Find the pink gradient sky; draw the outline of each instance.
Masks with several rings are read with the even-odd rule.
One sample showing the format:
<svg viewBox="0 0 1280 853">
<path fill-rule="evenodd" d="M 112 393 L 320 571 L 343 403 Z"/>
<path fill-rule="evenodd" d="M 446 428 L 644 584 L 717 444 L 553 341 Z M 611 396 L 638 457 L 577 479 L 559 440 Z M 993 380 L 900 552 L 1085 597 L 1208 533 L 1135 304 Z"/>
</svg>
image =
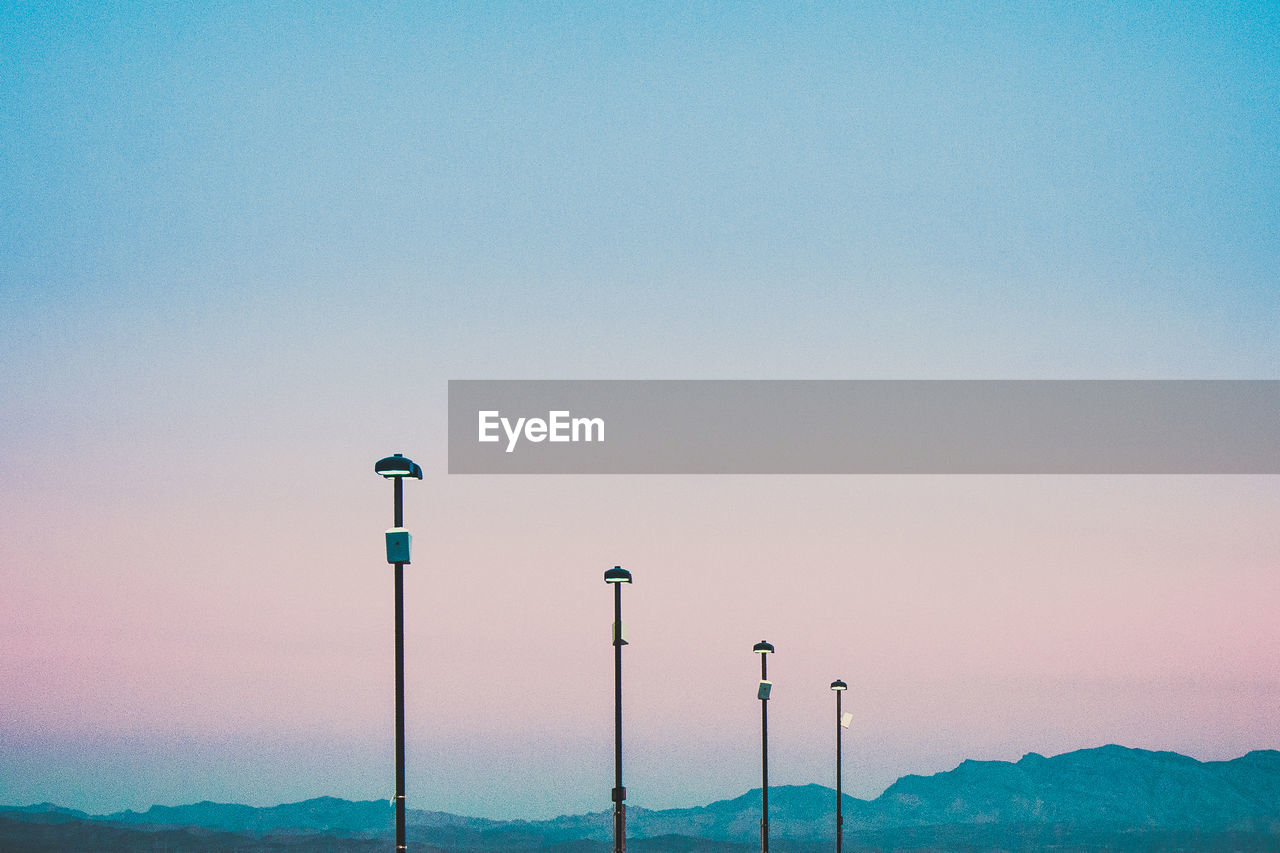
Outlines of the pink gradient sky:
<svg viewBox="0 0 1280 853">
<path fill-rule="evenodd" d="M 745 477 L 449 478 L 435 459 L 422 483 L 409 484 L 406 513 L 418 553 L 407 587 L 410 787 L 421 807 L 494 815 L 545 815 L 598 808 L 600 780 L 608 778 L 611 704 L 610 596 L 599 575 L 615 559 L 633 570 L 637 583 L 625 590 L 628 787 L 634 802 L 651 807 L 694 804 L 739 793 L 758 782 L 755 639 L 773 640 L 772 779 L 776 784 L 830 782 L 830 679 L 846 678 L 856 719 L 847 744 L 849 790 L 868 797 L 905 772 L 937 772 L 967 757 L 1015 759 L 1028 750 L 1049 753 L 1113 742 L 1224 759 L 1273 743 L 1280 593 L 1275 481 L 1265 477 Z M 122 494 L 113 477 L 82 477 L 78 500 L 53 478 L 31 483 L 4 545 L 14 573 L 6 603 L 6 733 L 24 757 L 8 780 L 11 800 L 51 799 L 101 811 L 202 798 L 273 801 L 321 795 L 380 797 L 390 748 L 390 573 L 379 553 L 391 492 L 363 459 L 286 478 L 295 500 L 280 502 L 277 479 L 244 470 L 238 485 L 196 463 L 191 478 L 164 478 Z M 52 503 L 77 535 L 51 555 L 41 531 Z"/>
</svg>

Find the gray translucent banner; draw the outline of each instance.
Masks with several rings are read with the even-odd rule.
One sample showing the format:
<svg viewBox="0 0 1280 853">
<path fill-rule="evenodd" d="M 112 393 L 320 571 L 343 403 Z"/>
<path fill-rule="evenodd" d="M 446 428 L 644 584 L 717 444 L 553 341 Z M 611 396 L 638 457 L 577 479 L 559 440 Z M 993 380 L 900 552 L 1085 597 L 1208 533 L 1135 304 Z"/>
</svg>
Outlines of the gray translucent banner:
<svg viewBox="0 0 1280 853">
<path fill-rule="evenodd" d="M 1077 381 L 1073 380 L 858 381 L 614 380 L 525 381 L 455 380 L 449 381 L 449 473 L 468 474 L 1280 474 L 1280 380 Z"/>
</svg>

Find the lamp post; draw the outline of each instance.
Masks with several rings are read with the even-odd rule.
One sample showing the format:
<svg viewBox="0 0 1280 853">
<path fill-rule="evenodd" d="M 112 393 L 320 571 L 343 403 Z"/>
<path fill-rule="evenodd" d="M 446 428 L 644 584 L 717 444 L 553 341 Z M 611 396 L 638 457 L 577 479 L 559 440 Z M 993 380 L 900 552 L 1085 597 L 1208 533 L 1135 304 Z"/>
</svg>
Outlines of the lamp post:
<svg viewBox="0 0 1280 853">
<path fill-rule="evenodd" d="M 403 573 L 403 566 L 410 562 L 410 536 L 403 526 L 402 480 L 407 477 L 422 480 L 422 472 L 419 465 L 398 453 L 375 462 L 375 472 L 394 483 L 394 526 L 386 532 L 387 562 L 395 565 L 394 580 L 395 637 L 395 726 L 396 792 L 395 796 L 396 816 L 396 852 L 406 850 L 405 831 L 405 755 Z"/>
<path fill-rule="evenodd" d="M 836 695 L 836 853 L 842 853 L 843 818 L 842 813 L 842 757 L 841 753 L 842 731 L 844 724 L 841 708 L 841 701 L 842 693 L 847 689 L 847 685 L 843 680 L 837 679 L 831 683 L 830 688 Z"/>
<path fill-rule="evenodd" d="M 753 646 L 753 651 L 760 655 L 761 669 L 761 678 L 758 689 L 758 697 L 761 702 L 762 786 L 761 853 L 768 853 L 769 846 L 768 799 L 768 749 L 767 726 L 767 705 L 772 685 L 767 679 L 767 656 L 775 651 L 774 646 L 763 640 Z"/>
<path fill-rule="evenodd" d="M 622 646 L 627 644 L 621 614 L 621 585 L 633 583 L 631 573 L 618 565 L 604 572 L 604 581 L 614 586 L 614 619 L 612 631 L 612 644 L 614 648 L 615 702 L 615 784 L 611 794 L 611 799 L 614 805 L 614 853 L 625 853 L 625 800 L 626 792 L 622 780 Z"/>
</svg>

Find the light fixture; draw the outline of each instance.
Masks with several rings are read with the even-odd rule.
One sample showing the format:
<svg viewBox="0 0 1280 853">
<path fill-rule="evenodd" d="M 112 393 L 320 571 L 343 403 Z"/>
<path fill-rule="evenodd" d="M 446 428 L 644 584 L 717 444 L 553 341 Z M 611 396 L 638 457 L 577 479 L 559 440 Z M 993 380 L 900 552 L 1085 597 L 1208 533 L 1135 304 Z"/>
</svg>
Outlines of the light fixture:
<svg viewBox="0 0 1280 853">
<path fill-rule="evenodd" d="M 632 576 L 629 570 L 624 569 L 618 565 L 605 571 L 604 576 L 605 583 L 632 583 Z"/>
<path fill-rule="evenodd" d="M 375 464 L 375 473 L 389 479 L 408 477 L 422 480 L 422 471 L 418 464 L 396 452 L 393 456 L 383 458 Z"/>
</svg>

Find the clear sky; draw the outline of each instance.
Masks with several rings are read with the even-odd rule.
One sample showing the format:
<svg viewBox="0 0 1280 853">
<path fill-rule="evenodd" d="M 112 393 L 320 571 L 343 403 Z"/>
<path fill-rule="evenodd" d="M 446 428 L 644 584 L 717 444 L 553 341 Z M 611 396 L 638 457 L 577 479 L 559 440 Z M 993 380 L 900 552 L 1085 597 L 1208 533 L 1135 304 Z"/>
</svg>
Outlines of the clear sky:
<svg viewBox="0 0 1280 853">
<path fill-rule="evenodd" d="M 371 464 L 394 450 L 420 461 L 426 479 L 406 486 L 406 521 L 416 538 L 407 584 L 409 805 L 499 818 L 608 809 L 612 767 L 611 600 L 601 572 L 619 562 L 636 574 L 625 594 L 629 803 L 653 808 L 700 804 L 758 786 L 757 639 L 772 640 L 771 783 L 832 783 L 831 679 L 847 680 L 846 790 L 872 797 L 899 774 L 944 771 L 965 757 L 1009 759 L 1115 742 L 1218 759 L 1279 745 L 1280 483 L 1273 477 L 452 477 L 445 474 L 445 391 L 448 378 L 1280 378 L 1280 6 L 1274 3 L 458 4 L 23 4 L 0 8 L 0 803 L 54 802 L 95 812 L 211 799 L 264 805 L 322 795 L 388 799 L 393 791 L 391 573 L 381 554 L 392 494 Z"/>
</svg>

